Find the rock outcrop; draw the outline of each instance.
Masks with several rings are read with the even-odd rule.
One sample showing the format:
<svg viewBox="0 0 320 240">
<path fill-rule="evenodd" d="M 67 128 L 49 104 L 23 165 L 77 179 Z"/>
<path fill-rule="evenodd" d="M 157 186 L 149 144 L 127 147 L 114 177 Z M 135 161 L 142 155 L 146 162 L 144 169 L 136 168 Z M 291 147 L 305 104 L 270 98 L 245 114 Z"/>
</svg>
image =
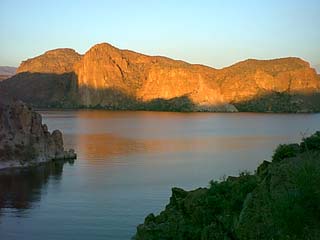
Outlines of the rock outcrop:
<svg viewBox="0 0 320 240">
<path fill-rule="evenodd" d="M 71 72 L 73 72 L 73 65 L 81 59 L 81 55 L 76 52 L 75 50 L 67 48 L 57 49 L 48 51 L 41 55 L 27 60 L 22 62 L 18 68 L 17 73 L 27 72 L 32 73 L 48 73 L 61 74 Z"/>
<path fill-rule="evenodd" d="M 173 188 L 169 204 L 158 216 L 151 214 L 146 217 L 145 222 L 137 227 L 137 233 L 133 239 L 140 240 L 167 240 L 171 239 L 182 240 L 186 239 L 195 240 L 212 240 L 217 239 L 242 240 L 295 239 L 315 240 L 320 238 L 320 213 L 319 209 L 320 199 L 320 131 L 308 138 L 304 139 L 301 144 L 280 145 L 275 152 L 272 162 L 264 161 L 257 169 L 255 174 L 243 173 L 238 177 L 229 177 L 223 181 L 210 183 L 210 188 L 200 188 L 189 192 L 178 188 Z"/>
<path fill-rule="evenodd" d="M 12 95 L 36 106 L 59 107 L 92 107 L 116 109 L 130 109 L 188 111 L 284 111 L 288 112 L 311 111 L 320 111 L 320 77 L 308 63 L 298 58 L 286 58 L 270 60 L 247 60 L 223 69 L 216 69 L 201 65 L 193 64 L 158 56 L 149 56 L 127 50 L 121 50 L 107 43 L 102 43 L 94 46 L 82 56 L 70 49 L 60 49 L 49 51 L 42 55 L 23 62 L 17 71 L 19 74 L 0 84 L 0 92 L 8 92 Z M 25 91 L 26 81 L 30 88 L 32 93 Z M 33 93 L 38 90 L 40 97 L 36 98 Z"/>
<path fill-rule="evenodd" d="M 14 167 L 28 166 L 56 159 L 74 159 L 76 155 L 73 150 L 65 151 L 63 145 L 62 133 L 58 130 L 54 130 L 51 134 L 48 130 L 47 126 L 42 123 L 42 119 L 40 114 L 35 112 L 29 107 L 21 101 L 16 101 L 10 102 L 0 101 L 0 169 Z"/>
</svg>

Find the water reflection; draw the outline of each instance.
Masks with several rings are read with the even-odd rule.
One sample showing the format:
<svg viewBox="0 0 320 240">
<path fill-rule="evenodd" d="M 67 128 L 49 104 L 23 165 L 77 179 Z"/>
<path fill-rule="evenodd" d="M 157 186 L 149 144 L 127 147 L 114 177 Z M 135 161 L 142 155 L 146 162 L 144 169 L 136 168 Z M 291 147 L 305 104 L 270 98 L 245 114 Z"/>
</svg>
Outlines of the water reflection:
<svg viewBox="0 0 320 240">
<path fill-rule="evenodd" d="M 42 113 L 44 122 L 49 126 L 50 130 L 59 129 L 63 132 L 65 148 L 75 148 L 78 158 L 73 167 L 64 166 L 56 163 L 13 175 L 14 176 L 0 174 L 0 239 L 26 239 L 39 240 L 74 239 L 76 233 L 78 240 L 97 239 L 114 239 L 121 240 L 130 239 L 134 233 L 137 225 L 143 221 L 145 216 L 151 212 L 159 213 L 167 203 L 173 186 L 191 189 L 207 185 L 210 179 L 218 179 L 225 175 L 237 175 L 240 170 L 252 170 L 265 159 L 269 159 L 275 147 L 281 143 L 288 143 L 300 141 L 302 132 L 308 127 L 310 134 L 319 128 L 320 114 L 301 115 L 283 114 L 236 114 L 198 113 L 124 112 L 94 111 L 47 111 Z"/>
<path fill-rule="evenodd" d="M 21 210 L 26 209 L 32 208 L 33 204 L 40 201 L 42 193 L 45 189 L 50 179 L 54 179 L 54 180 L 59 182 L 62 178 L 63 166 L 66 163 L 62 161 L 56 161 L 52 162 L 49 162 L 36 167 L 21 169 L 12 169 L 0 172 L 0 214 L 3 208 L 12 208 Z M 71 160 L 70 164 L 74 164 Z"/>
<path fill-rule="evenodd" d="M 78 150 L 79 155 L 84 157 L 86 159 L 107 159 L 114 156 L 125 155 L 132 153 L 143 152 L 150 148 L 150 146 L 146 146 L 146 143 L 143 141 L 138 141 L 133 139 L 120 137 L 115 135 L 109 134 L 83 134 L 77 136 Z"/>
<path fill-rule="evenodd" d="M 146 153 L 169 153 L 179 151 L 184 152 L 188 151 L 197 152 L 211 152 L 211 153 L 224 151 L 239 150 L 246 150 L 250 147 L 261 147 L 261 145 L 269 144 L 276 140 L 280 142 L 287 139 L 285 136 L 246 136 L 242 137 L 230 136 L 188 137 L 165 138 L 167 139 L 159 138 L 137 139 L 126 137 L 122 137 L 115 134 L 100 133 L 102 134 L 81 134 L 73 136 L 76 139 L 78 156 L 88 161 L 97 160 L 107 160 L 114 157 L 122 157 L 134 154 Z M 127 133 L 130 134 L 129 130 Z"/>
</svg>

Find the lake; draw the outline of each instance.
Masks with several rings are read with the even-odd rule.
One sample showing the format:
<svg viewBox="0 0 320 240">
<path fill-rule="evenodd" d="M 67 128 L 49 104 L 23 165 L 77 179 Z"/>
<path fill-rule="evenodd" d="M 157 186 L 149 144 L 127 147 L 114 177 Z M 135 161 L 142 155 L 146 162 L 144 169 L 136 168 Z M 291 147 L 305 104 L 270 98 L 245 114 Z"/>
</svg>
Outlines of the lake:
<svg viewBox="0 0 320 240">
<path fill-rule="evenodd" d="M 59 129 L 64 133 L 65 148 L 75 148 L 79 158 L 73 163 L 50 163 L 37 168 L 0 174 L 0 240 L 13 239 L 51 240 L 64 239 L 105 239 L 118 240 L 130 239 L 135 232 L 136 226 L 144 221 L 144 217 L 151 212 L 159 213 L 168 202 L 173 186 L 189 189 L 208 186 L 208 182 L 212 179 L 217 180 L 229 175 L 235 175 L 244 170 L 252 171 L 265 159 L 270 160 L 273 151 L 279 143 L 299 142 L 304 134 L 309 135 L 320 128 L 320 114 L 265 114 L 243 113 L 186 113 L 87 111 L 40 111 L 50 130 Z"/>
</svg>

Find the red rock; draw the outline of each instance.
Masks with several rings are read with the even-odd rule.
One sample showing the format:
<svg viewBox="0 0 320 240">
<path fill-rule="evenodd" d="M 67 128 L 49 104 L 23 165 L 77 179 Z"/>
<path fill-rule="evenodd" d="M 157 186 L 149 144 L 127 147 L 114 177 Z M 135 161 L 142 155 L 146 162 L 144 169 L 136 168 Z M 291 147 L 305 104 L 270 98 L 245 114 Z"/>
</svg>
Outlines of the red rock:
<svg viewBox="0 0 320 240">
<path fill-rule="evenodd" d="M 50 50 L 39 56 L 23 61 L 17 70 L 17 73 L 25 72 L 36 73 L 51 73 L 60 74 L 69 72 L 73 72 L 73 64 L 80 60 L 81 56 L 75 50 L 66 48 L 62 48 L 60 49 Z"/>
<path fill-rule="evenodd" d="M 105 42 L 94 46 L 82 56 L 70 49 L 61 49 L 49 51 L 42 55 L 22 63 L 18 70 L 20 74 L 0 84 L 0 91 L 6 91 L 13 95 L 37 106 L 43 104 L 50 106 L 82 106 L 89 107 L 96 106 L 129 109 L 148 108 L 152 104 L 164 104 L 164 110 L 172 105 L 179 104 L 171 109 L 179 110 L 179 106 L 188 104 L 188 110 L 195 111 L 237 111 L 235 105 L 248 101 L 253 101 L 262 97 L 275 94 L 304 95 L 320 94 L 320 79 L 313 68 L 306 62 L 298 58 L 293 57 L 269 60 L 256 60 L 250 59 L 219 70 L 201 65 L 193 64 L 158 56 L 149 56 L 127 50 L 121 50 Z M 304 104 L 307 98 L 299 98 L 291 101 L 302 103 L 301 108 L 306 106 L 314 110 L 313 103 Z M 26 90 L 26 96 L 22 93 L 25 89 L 20 87 L 27 81 L 33 86 L 32 91 Z M 27 75 L 21 72 L 39 72 L 45 75 Z M 71 75 L 60 75 L 67 72 Z M 288 105 L 295 105 L 289 101 Z M 276 106 L 277 102 L 271 103 Z"/>
</svg>

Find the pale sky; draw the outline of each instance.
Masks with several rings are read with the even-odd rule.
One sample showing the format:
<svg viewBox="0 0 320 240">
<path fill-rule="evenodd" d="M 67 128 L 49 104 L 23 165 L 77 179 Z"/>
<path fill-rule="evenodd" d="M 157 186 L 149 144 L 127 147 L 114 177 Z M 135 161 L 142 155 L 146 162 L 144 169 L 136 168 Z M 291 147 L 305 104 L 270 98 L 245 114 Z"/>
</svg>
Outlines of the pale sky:
<svg viewBox="0 0 320 240">
<path fill-rule="evenodd" d="M 72 48 L 80 53 L 84 53 L 96 43 L 107 42 L 122 49 L 128 49 L 150 55 L 161 55 L 194 63 L 199 63 L 220 68 L 248 58 L 266 59 L 293 56 L 299 57 L 309 61 L 313 65 L 320 64 L 320 0 L 314 0 L 143 0 L 115 0 L 111 1 L 77 0 L 30 0 L 26 1 L 10 0 L 0 0 L 0 27 L 1 31 L 0 48 L 0 65 L 18 66 L 21 61 L 41 54 L 47 50 L 64 47 Z"/>
</svg>

